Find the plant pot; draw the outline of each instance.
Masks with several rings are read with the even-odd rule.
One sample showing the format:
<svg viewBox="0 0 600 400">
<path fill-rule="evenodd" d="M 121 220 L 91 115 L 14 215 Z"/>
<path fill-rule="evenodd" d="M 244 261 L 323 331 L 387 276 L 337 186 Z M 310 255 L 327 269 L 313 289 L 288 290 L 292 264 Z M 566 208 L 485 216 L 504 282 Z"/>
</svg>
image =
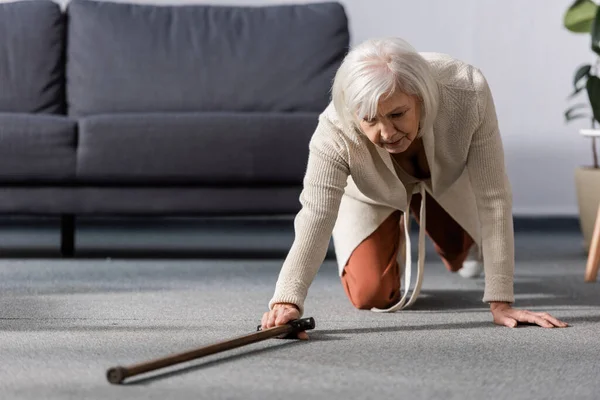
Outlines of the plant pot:
<svg viewBox="0 0 600 400">
<path fill-rule="evenodd" d="M 583 243 L 585 251 L 589 253 L 590 244 L 600 203 L 600 168 L 586 167 L 578 167 L 575 172 L 575 181 L 578 204 L 580 225 L 583 237 Z M 580 129 L 580 135 L 587 137 L 600 137 L 600 129 Z"/>
<path fill-rule="evenodd" d="M 588 167 L 578 167 L 575 172 L 575 180 L 578 204 L 580 225 L 583 236 L 585 250 L 589 252 L 590 242 L 592 237 L 599 204 L 600 204 L 600 169 Z"/>
<path fill-rule="evenodd" d="M 578 205 L 580 225 L 583 237 L 583 245 L 586 252 L 589 251 L 591 240 L 600 203 L 600 168 L 586 167 L 578 167 L 575 172 L 575 181 Z M 600 130 L 592 129 L 583 129 L 579 132 L 584 136 L 589 137 L 600 137 Z"/>
</svg>

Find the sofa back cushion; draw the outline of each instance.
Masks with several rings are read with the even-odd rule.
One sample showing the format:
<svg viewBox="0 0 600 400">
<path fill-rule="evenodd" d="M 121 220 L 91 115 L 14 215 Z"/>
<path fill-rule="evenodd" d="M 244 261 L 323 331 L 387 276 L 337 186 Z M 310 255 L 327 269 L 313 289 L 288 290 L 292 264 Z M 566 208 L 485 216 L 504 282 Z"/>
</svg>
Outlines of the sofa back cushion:
<svg viewBox="0 0 600 400">
<path fill-rule="evenodd" d="M 330 85 L 350 43 L 344 7 L 337 3 L 264 6 L 244 6 L 131 4 L 86 0 L 73 0 L 68 5 L 69 23 L 67 79 L 69 114 L 78 115 L 123 112 L 216 111 L 261 112 L 320 111 L 328 104 Z"/>
<path fill-rule="evenodd" d="M 0 112 L 41 113 L 64 113 L 64 49 L 65 21 L 59 5 L 49 0 L 27 0 L 0 4 Z"/>
</svg>

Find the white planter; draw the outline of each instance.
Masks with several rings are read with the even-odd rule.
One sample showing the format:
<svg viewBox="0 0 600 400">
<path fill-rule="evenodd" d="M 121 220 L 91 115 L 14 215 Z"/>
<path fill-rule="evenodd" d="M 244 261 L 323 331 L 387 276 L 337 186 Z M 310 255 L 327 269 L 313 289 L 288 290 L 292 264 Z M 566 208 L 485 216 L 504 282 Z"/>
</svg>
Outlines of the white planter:
<svg viewBox="0 0 600 400">
<path fill-rule="evenodd" d="M 575 172 L 575 180 L 578 204 L 580 224 L 584 241 L 584 249 L 589 252 L 590 243 L 594 228 L 596 217 L 598 213 L 598 208 L 600 204 L 600 168 L 584 167 L 578 167 Z M 600 137 L 600 129 L 580 129 L 580 135 L 587 137 Z"/>
<path fill-rule="evenodd" d="M 600 204 L 600 169 L 580 167 L 575 170 L 575 180 L 578 204 L 580 224 L 584 241 L 584 249 L 589 252 L 590 243 L 593 232 L 599 204 Z"/>
</svg>

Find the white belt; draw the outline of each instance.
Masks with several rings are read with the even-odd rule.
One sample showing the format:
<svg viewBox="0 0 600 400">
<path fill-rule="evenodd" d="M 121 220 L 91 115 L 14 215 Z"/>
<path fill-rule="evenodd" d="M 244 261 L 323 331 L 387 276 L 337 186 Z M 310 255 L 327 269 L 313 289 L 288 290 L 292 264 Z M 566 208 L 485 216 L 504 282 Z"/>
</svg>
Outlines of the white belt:
<svg viewBox="0 0 600 400">
<path fill-rule="evenodd" d="M 404 213 L 404 225 L 406 253 L 405 266 L 405 270 L 403 275 L 406 287 L 403 295 L 399 302 L 387 309 L 372 308 L 371 311 L 378 312 L 394 312 L 400 309 L 404 309 L 414 304 L 420 292 L 423 280 L 425 257 L 425 228 L 426 222 L 425 201 L 426 197 L 425 186 L 423 183 L 419 183 L 419 192 L 421 195 L 421 199 L 419 225 L 418 254 L 418 264 L 416 283 L 409 300 L 407 301 L 407 297 L 410 291 L 412 263 L 411 256 L 410 225 L 410 206 L 412 198 L 412 193 L 410 194 L 406 211 Z M 402 288 L 402 275 L 399 282 Z"/>
</svg>

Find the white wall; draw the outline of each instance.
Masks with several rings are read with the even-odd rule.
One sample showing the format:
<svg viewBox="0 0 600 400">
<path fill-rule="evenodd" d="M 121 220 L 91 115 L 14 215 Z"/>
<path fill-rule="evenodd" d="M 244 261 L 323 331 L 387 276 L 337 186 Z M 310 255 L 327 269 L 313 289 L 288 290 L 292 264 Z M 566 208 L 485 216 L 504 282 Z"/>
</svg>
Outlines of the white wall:
<svg viewBox="0 0 600 400">
<path fill-rule="evenodd" d="M 571 90 L 573 72 L 579 64 L 593 60 L 587 36 L 571 34 L 562 27 L 562 15 L 572 0 L 376 0 L 340 0 L 345 5 L 350 21 L 352 44 L 370 37 L 385 36 L 402 36 L 420 50 L 444 52 L 476 65 L 486 74 L 495 97 L 505 149 L 507 166 L 514 192 L 514 213 L 518 215 L 577 215 L 577 206 L 573 176 L 576 166 L 590 164 L 592 159 L 589 139 L 578 136 L 578 128 L 590 126 L 586 120 L 566 125 L 562 115 L 568 104 L 566 99 Z M 177 0 L 129 0 L 144 3 L 180 3 L 253 5 L 310 2 L 310 0 Z"/>
</svg>

